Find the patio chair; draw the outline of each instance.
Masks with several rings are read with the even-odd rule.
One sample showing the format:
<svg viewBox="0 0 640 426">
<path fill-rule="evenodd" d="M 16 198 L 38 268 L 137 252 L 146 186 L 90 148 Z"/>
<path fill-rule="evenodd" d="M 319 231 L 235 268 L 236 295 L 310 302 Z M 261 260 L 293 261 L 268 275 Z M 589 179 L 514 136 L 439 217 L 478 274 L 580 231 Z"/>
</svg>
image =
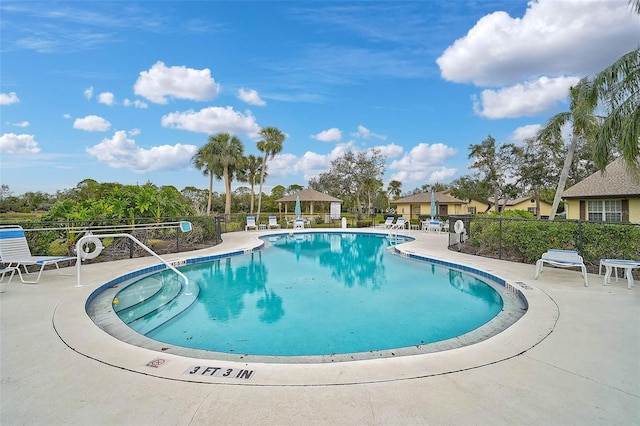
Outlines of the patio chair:
<svg viewBox="0 0 640 426">
<path fill-rule="evenodd" d="M 247 222 L 246 226 L 245 227 L 245 231 L 248 231 L 250 227 L 251 228 L 258 230 L 258 227 L 255 220 L 255 217 L 251 216 L 247 216 L 246 220 Z"/>
<path fill-rule="evenodd" d="M 427 226 L 427 232 L 430 233 L 434 232 L 435 233 L 440 233 L 441 231 L 441 222 L 437 220 L 430 220 Z"/>
<path fill-rule="evenodd" d="M 6 274 L 11 273 L 7 282 L 11 282 L 12 279 L 16 271 L 22 281 L 22 275 L 19 268 L 14 266 L 10 266 L 12 267 L 1 268 L 0 271 L 0 282 L 2 282 L 3 281 Z"/>
<path fill-rule="evenodd" d="M 587 270 L 582 258 L 576 251 L 566 250 L 559 250 L 551 249 L 544 253 L 540 259 L 536 263 L 535 278 L 536 280 L 543 269 L 543 264 L 546 263 L 553 266 L 566 268 L 575 267 L 581 267 L 581 272 L 585 282 L 585 287 L 588 286 L 587 277 Z"/>
<path fill-rule="evenodd" d="M 384 228 L 384 229 L 388 229 L 392 226 L 394 221 L 394 217 L 387 217 L 384 223 L 379 224 L 378 226 Z"/>
<path fill-rule="evenodd" d="M 399 217 L 394 224 L 393 223 L 389 229 L 395 230 L 400 229 L 405 229 L 406 225 L 406 221 L 403 217 Z"/>
<path fill-rule="evenodd" d="M 268 228 L 270 229 L 274 228 L 278 229 L 281 227 L 277 220 L 276 216 L 269 216 Z"/>
<path fill-rule="evenodd" d="M 293 224 L 293 229 L 304 229 L 304 225 L 305 223 L 304 219 L 299 218 L 295 220 Z"/>
<path fill-rule="evenodd" d="M 22 227 L 15 225 L 6 226 L 0 227 L 0 262 L 7 264 L 7 268 L 13 267 L 18 268 L 22 267 L 26 275 L 31 273 L 26 266 L 36 265 L 40 267 L 37 277 L 34 281 L 26 281 L 21 273 L 19 275 L 23 283 L 38 283 L 44 268 L 48 265 L 54 265 L 61 275 L 74 275 L 72 274 L 61 274 L 58 262 L 77 260 L 76 256 L 34 256 L 32 255 Z"/>
</svg>

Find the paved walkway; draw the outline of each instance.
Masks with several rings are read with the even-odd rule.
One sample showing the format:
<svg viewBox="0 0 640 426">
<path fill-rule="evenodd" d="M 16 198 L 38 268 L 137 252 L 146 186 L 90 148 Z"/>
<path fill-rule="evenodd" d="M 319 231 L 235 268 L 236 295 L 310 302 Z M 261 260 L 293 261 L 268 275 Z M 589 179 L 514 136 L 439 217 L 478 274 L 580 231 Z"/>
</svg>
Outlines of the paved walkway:
<svg viewBox="0 0 640 426">
<path fill-rule="evenodd" d="M 532 305 L 523 318 L 504 332 L 481 343 L 445 352 L 366 361 L 293 365 L 231 362 L 179 357 L 169 353 L 138 348 L 116 340 L 92 324 L 84 312 L 84 301 L 94 288 L 116 276 L 155 263 L 151 258 L 137 259 L 82 266 L 82 287 L 77 289 L 75 276 L 58 276 L 55 271 L 45 271 L 40 284 L 2 283 L 0 298 L 0 425 L 200 425 L 223 424 L 246 425 L 463 424 L 543 424 L 618 425 L 640 424 L 640 289 L 626 289 L 626 280 L 604 287 L 602 277 L 589 274 L 590 287 L 584 287 L 579 272 L 547 267 L 537 282 L 533 280 L 534 266 L 469 256 L 446 250 L 446 235 L 430 235 L 412 230 L 415 241 L 403 246 L 406 251 L 468 265 L 498 275 L 522 289 Z M 224 244 L 210 249 L 176 255 L 183 258 L 253 247 L 262 231 L 224 234 Z M 186 369 L 195 366 L 253 371 L 251 379 L 204 378 L 194 383 Z M 148 365 L 159 358 L 163 363 L 156 367 Z M 75 275 L 75 267 L 64 271 Z"/>
</svg>

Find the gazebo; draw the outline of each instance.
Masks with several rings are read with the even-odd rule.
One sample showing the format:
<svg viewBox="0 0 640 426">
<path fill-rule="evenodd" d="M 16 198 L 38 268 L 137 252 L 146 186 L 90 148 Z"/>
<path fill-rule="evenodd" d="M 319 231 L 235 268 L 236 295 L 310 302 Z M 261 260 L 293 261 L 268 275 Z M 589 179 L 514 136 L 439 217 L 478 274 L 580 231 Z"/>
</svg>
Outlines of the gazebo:
<svg viewBox="0 0 640 426">
<path fill-rule="evenodd" d="M 279 210 L 282 214 L 282 203 L 285 207 L 284 214 L 287 215 L 287 208 L 289 203 L 295 204 L 297 197 L 301 203 L 307 203 L 309 216 L 314 214 L 314 203 L 330 203 L 331 207 L 330 209 L 331 219 L 334 216 L 340 217 L 340 208 L 343 201 L 337 198 L 309 188 L 296 193 L 288 195 L 274 201 L 279 204 Z"/>
</svg>

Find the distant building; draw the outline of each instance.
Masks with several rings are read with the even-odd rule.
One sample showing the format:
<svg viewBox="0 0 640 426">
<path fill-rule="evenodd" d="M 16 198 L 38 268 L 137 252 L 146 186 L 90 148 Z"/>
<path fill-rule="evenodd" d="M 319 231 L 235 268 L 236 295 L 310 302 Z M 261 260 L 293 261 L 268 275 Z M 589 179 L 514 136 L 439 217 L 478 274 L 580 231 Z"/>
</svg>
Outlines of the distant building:
<svg viewBox="0 0 640 426">
<path fill-rule="evenodd" d="M 563 192 L 563 198 L 568 219 L 596 221 L 625 222 L 640 223 L 640 176 L 632 176 L 627 169 L 623 159 L 619 158 L 608 165 L 603 173 L 599 171 L 589 176 Z"/>
<path fill-rule="evenodd" d="M 390 201 L 390 204 L 396 206 L 396 213 L 406 219 L 417 219 L 421 216 L 431 216 L 431 193 L 420 193 Z M 443 216 L 468 214 L 466 208 L 467 202 L 454 197 L 450 195 L 450 191 L 435 192 L 435 216 Z"/>
</svg>

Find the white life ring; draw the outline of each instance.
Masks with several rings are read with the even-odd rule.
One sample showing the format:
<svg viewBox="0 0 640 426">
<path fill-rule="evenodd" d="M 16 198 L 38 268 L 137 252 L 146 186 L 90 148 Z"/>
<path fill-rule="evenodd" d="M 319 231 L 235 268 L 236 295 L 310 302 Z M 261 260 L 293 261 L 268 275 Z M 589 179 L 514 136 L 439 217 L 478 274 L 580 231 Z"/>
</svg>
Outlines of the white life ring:
<svg viewBox="0 0 640 426">
<path fill-rule="evenodd" d="M 464 227 L 464 223 L 460 220 L 457 220 L 454 225 L 454 227 L 455 233 L 459 234 L 464 233 L 465 229 Z"/>
<path fill-rule="evenodd" d="M 96 237 L 82 237 L 84 238 L 81 245 L 78 248 L 78 252 L 83 260 L 92 259 L 96 257 L 102 252 L 103 246 L 100 239 Z M 92 251 L 90 251 L 92 243 L 94 247 Z"/>
</svg>

